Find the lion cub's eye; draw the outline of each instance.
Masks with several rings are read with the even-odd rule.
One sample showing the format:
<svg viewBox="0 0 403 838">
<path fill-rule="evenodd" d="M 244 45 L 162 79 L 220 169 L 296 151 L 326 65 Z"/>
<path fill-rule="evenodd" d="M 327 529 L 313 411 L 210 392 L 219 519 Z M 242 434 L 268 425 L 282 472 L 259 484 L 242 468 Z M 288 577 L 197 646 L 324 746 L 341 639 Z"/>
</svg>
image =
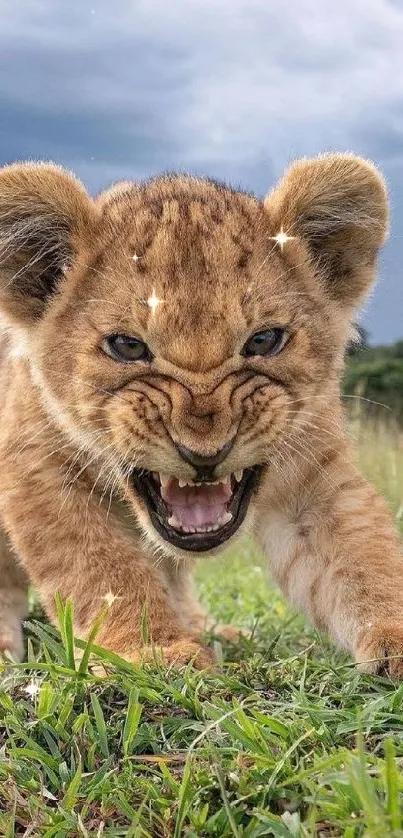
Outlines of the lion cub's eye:
<svg viewBox="0 0 403 838">
<path fill-rule="evenodd" d="M 253 334 L 243 347 L 242 354 L 246 356 L 272 356 L 277 354 L 281 351 L 288 339 L 288 334 L 283 328 L 272 328 Z"/>
<path fill-rule="evenodd" d="M 128 336 L 121 334 L 114 334 L 106 337 L 103 342 L 102 347 L 106 353 L 116 360 L 122 363 L 128 363 L 143 360 L 150 360 L 152 356 L 146 344 L 142 341 L 134 337 Z"/>
</svg>

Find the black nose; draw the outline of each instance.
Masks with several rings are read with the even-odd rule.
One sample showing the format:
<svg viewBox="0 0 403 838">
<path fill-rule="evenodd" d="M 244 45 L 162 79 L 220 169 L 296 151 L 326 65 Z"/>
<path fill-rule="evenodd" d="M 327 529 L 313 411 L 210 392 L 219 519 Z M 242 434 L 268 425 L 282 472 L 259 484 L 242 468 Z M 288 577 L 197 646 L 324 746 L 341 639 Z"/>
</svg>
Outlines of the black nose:
<svg viewBox="0 0 403 838">
<path fill-rule="evenodd" d="M 231 449 L 233 445 L 234 440 L 229 440 L 214 456 L 203 456 L 196 452 L 191 450 L 180 444 L 176 446 L 183 459 L 195 468 L 197 473 L 196 482 L 208 481 L 212 479 L 215 467 L 223 461 Z"/>
</svg>

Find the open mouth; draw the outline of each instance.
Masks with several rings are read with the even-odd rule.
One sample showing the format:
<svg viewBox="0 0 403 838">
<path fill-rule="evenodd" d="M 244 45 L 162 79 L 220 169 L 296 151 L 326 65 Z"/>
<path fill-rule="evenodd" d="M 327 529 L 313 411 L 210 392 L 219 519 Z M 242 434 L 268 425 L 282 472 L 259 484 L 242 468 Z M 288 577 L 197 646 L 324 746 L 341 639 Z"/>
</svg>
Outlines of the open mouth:
<svg viewBox="0 0 403 838">
<path fill-rule="evenodd" d="M 132 473 L 133 485 L 146 504 L 152 522 L 155 528 L 164 539 L 182 549 L 194 552 L 202 552 L 216 548 L 232 536 L 244 520 L 252 494 L 257 482 L 261 466 L 255 466 L 222 478 L 212 483 L 205 482 L 201 483 L 178 479 L 174 477 L 135 469 Z"/>
</svg>

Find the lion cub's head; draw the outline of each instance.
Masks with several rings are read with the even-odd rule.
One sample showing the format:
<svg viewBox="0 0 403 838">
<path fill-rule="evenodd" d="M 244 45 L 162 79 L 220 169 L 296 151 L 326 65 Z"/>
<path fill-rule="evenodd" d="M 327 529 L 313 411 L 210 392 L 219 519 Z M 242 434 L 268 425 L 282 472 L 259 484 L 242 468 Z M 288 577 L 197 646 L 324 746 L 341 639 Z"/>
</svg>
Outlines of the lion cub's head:
<svg viewBox="0 0 403 838">
<path fill-rule="evenodd" d="M 182 176 L 162 177 L 143 184 L 121 183 L 93 201 L 72 175 L 53 165 L 24 164 L 7 167 L 0 172 L 1 314 L 16 346 L 20 346 L 50 415 L 89 456 L 102 461 L 106 474 L 116 474 L 115 484 L 133 506 L 143 528 L 155 542 L 178 556 L 178 548 L 196 553 L 216 548 L 236 532 L 259 496 L 260 484 L 291 457 L 291 435 L 301 431 L 303 419 L 328 411 L 337 397 L 338 377 L 355 310 L 372 283 L 377 252 L 386 237 L 387 201 L 383 180 L 372 165 L 348 154 L 297 161 L 264 202 L 211 181 Z"/>
</svg>

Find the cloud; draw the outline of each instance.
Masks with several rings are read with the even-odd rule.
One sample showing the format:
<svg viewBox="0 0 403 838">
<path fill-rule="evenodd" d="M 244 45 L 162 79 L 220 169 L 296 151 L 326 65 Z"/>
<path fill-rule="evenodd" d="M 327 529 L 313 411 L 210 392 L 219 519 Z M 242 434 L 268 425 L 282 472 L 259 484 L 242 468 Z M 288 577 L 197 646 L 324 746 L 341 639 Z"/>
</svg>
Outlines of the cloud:
<svg viewBox="0 0 403 838">
<path fill-rule="evenodd" d="M 105 1 L 26 0 L 13 3 L 0 0 L 0 98 L 3 123 L 0 127 L 0 156 L 4 162 L 29 157 L 52 158 L 74 169 L 93 190 L 126 176 L 138 178 L 163 170 L 182 169 L 221 177 L 262 194 L 293 157 L 346 148 L 378 161 L 391 181 L 395 226 L 402 224 L 403 164 L 403 75 L 400 70 L 403 38 L 403 7 L 388 0 L 341 0 L 336 4 L 314 0 L 278 1 L 255 0 L 122 0 L 118 4 Z M 403 326 L 385 281 L 380 290 L 381 307 L 371 306 L 370 324 L 375 334 L 401 334 Z M 387 247 L 383 272 L 393 272 L 392 283 L 400 283 L 400 245 L 396 241 Z M 376 312 L 382 310 L 383 327 L 375 322 Z"/>
<path fill-rule="evenodd" d="M 3 71 L 0 77 L 0 99 L 29 109 L 37 99 L 57 117 L 66 112 L 126 121 L 135 134 L 134 116 L 159 124 L 163 138 L 175 139 L 176 153 L 186 164 L 206 165 L 226 160 L 239 166 L 253 157 L 270 157 L 279 171 L 290 156 L 331 147 L 348 147 L 360 130 L 389 117 L 403 96 L 403 76 L 398 70 L 403 39 L 403 10 L 383 0 L 341 0 L 336 4 L 300 0 L 293 4 L 280 0 L 274 4 L 244 0 L 172 0 L 166 5 L 157 0 L 119 3 L 119 10 L 108 0 L 92 4 L 47 0 L 10 5 L 3 0 L 2 30 L 0 36 Z"/>
</svg>

